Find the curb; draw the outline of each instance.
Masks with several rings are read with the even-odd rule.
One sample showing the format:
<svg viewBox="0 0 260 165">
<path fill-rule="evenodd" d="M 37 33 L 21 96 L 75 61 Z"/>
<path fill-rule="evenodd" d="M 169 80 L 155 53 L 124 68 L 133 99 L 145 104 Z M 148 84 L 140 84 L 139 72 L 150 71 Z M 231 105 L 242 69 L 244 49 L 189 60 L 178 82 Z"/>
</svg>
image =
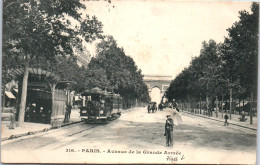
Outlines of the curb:
<svg viewBox="0 0 260 165">
<path fill-rule="evenodd" d="M 22 137 L 25 136 L 32 135 L 43 132 L 48 132 L 50 130 L 56 129 L 67 126 L 83 122 L 81 121 L 77 121 L 75 122 L 67 123 L 63 124 L 60 126 L 51 127 L 45 128 L 41 130 L 35 131 L 28 131 L 30 132 L 14 135 L 9 136 L 11 137 L 1 138 L 1 142 L 8 140 L 9 140 Z"/>
<path fill-rule="evenodd" d="M 221 120 L 212 118 L 205 116 L 198 115 L 190 112 L 182 111 L 182 112 L 197 116 L 204 118 L 209 119 L 220 122 L 224 122 Z M 229 122 L 230 125 L 234 125 L 240 127 L 250 129 L 256 131 L 258 130 L 255 128 L 245 126 L 233 123 Z"/>
</svg>

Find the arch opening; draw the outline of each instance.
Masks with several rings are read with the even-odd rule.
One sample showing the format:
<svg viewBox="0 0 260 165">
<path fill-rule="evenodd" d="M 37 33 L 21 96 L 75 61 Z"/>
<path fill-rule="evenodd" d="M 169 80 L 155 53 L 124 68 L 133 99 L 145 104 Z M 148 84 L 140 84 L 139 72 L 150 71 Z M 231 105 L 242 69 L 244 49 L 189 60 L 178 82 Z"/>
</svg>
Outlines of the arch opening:
<svg viewBox="0 0 260 165">
<path fill-rule="evenodd" d="M 160 88 L 155 86 L 155 87 L 152 88 L 150 93 L 150 97 L 152 102 L 157 102 L 155 103 L 159 104 L 161 100 L 161 89 Z"/>
</svg>

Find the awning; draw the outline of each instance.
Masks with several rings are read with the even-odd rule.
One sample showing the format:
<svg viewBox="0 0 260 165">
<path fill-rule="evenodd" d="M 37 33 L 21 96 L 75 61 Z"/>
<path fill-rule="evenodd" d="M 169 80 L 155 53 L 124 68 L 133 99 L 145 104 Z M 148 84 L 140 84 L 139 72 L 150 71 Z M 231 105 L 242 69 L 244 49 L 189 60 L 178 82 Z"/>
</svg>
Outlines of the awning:
<svg viewBox="0 0 260 165">
<path fill-rule="evenodd" d="M 40 76 L 44 76 L 50 80 L 52 80 L 52 81 L 56 82 L 60 81 L 60 77 L 55 74 L 51 72 L 46 71 L 41 69 L 35 68 L 29 68 L 28 70 L 30 74 L 38 75 Z M 23 76 L 24 72 L 24 68 L 20 68 L 18 69 L 13 70 L 10 72 L 10 76 L 14 78 L 15 78 Z"/>
<path fill-rule="evenodd" d="M 5 91 L 6 96 L 11 99 L 16 99 L 14 95 L 10 92 L 9 91 Z"/>
<path fill-rule="evenodd" d="M 14 89 L 16 88 L 12 89 L 17 93 L 18 93 L 18 89 Z"/>
</svg>

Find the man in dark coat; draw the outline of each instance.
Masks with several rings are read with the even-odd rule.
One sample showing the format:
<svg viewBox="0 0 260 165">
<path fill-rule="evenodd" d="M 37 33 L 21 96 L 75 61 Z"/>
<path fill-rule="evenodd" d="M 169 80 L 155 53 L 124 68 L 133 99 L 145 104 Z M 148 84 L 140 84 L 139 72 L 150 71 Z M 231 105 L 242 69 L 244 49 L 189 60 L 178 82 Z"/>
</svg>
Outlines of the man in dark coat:
<svg viewBox="0 0 260 165">
<path fill-rule="evenodd" d="M 230 125 L 229 124 L 227 120 L 230 118 L 228 116 L 225 112 L 224 119 L 225 119 L 224 126 L 228 125 L 226 126 Z"/>
<path fill-rule="evenodd" d="M 29 112 L 30 119 L 28 120 L 31 122 L 37 122 L 37 118 L 36 105 L 34 102 L 33 104 L 30 104 L 32 105 L 28 108 L 30 109 Z"/>
<path fill-rule="evenodd" d="M 69 103 L 67 107 L 68 111 L 68 120 L 69 122 L 70 118 L 72 107 Z"/>
<path fill-rule="evenodd" d="M 166 137 L 166 146 L 171 146 L 172 148 L 173 144 L 173 127 L 174 125 L 173 120 L 170 115 L 167 115 L 167 118 L 165 126 L 165 134 L 164 134 Z"/>
<path fill-rule="evenodd" d="M 148 108 L 148 113 L 150 113 L 151 105 L 149 102 L 148 106 L 147 110 Z"/>
<path fill-rule="evenodd" d="M 69 121 L 69 117 L 68 119 L 69 114 L 68 116 L 69 112 L 69 108 L 68 105 L 65 105 L 65 114 L 64 123 L 68 123 Z"/>
<path fill-rule="evenodd" d="M 176 101 L 174 100 L 176 99 L 173 99 L 172 104 L 172 108 L 176 109 L 179 113 L 179 110 L 177 106 L 178 106 Z"/>
<path fill-rule="evenodd" d="M 163 107 L 161 102 L 158 107 L 159 109 L 159 111 L 163 111 Z"/>
</svg>

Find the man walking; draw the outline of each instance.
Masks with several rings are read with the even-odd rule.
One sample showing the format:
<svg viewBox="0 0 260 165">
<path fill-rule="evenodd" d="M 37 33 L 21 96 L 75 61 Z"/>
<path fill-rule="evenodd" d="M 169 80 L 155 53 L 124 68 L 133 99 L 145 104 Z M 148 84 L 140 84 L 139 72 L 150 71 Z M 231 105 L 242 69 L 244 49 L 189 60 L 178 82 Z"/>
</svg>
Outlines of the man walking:
<svg viewBox="0 0 260 165">
<path fill-rule="evenodd" d="M 159 109 L 159 111 L 163 111 L 163 107 L 161 102 L 158 107 Z"/>
<path fill-rule="evenodd" d="M 70 118 L 72 107 L 70 104 L 67 106 L 68 112 L 67 116 L 68 114 L 68 121 L 70 121 Z"/>
<path fill-rule="evenodd" d="M 68 105 L 65 105 L 65 116 L 64 123 L 68 123 L 69 121 L 68 117 L 69 111 Z"/>
<path fill-rule="evenodd" d="M 173 123 L 173 118 L 172 120 L 171 115 L 167 115 L 167 118 L 165 126 L 165 132 L 164 136 L 166 136 L 166 146 L 168 146 L 172 147 L 173 145 L 173 128 L 174 124 Z"/>
<path fill-rule="evenodd" d="M 177 106 L 179 105 L 177 103 L 174 98 L 172 102 L 172 107 L 175 109 L 179 112 L 179 110 Z"/>
<path fill-rule="evenodd" d="M 229 124 L 227 120 L 230 118 L 228 116 L 225 112 L 224 119 L 225 119 L 224 126 L 228 126 Z"/>
</svg>

